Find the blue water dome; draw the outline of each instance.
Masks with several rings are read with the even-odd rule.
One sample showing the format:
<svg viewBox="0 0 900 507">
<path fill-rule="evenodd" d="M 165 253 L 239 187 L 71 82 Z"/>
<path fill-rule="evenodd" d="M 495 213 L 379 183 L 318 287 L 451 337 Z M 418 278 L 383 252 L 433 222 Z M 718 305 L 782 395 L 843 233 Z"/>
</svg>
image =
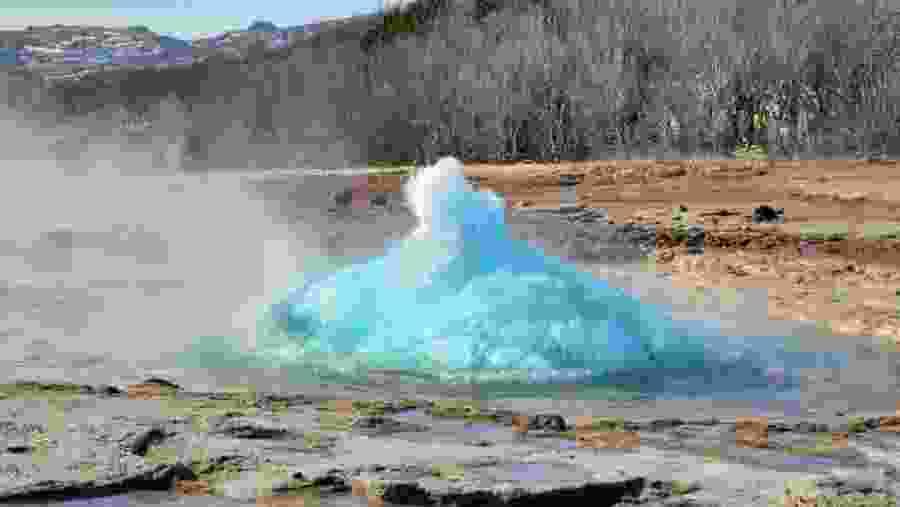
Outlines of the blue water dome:
<svg viewBox="0 0 900 507">
<path fill-rule="evenodd" d="M 190 40 L 186 40 L 183 38 L 177 36 L 177 34 L 167 34 L 159 36 L 159 43 L 161 48 L 166 49 L 177 49 L 192 48 Z"/>
<path fill-rule="evenodd" d="M 277 32 L 281 30 L 272 22 L 260 20 L 256 20 L 250 24 L 246 31 L 253 32 Z"/>
</svg>

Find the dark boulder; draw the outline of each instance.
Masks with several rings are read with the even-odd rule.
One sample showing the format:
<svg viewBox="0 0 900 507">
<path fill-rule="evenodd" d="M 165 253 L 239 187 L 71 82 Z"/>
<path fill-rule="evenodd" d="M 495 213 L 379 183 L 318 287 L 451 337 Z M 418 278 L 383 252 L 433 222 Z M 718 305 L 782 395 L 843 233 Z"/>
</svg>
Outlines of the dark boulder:
<svg viewBox="0 0 900 507">
<path fill-rule="evenodd" d="M 759 224 L 763 223 L 768 224 L 780 224 L 784 223 L 784 212 L 783 208 L 774 208 L 767 205 L 763 205 L 754 209 L 753 212 L 752 220 L 754 224 Z"/>
</svg>

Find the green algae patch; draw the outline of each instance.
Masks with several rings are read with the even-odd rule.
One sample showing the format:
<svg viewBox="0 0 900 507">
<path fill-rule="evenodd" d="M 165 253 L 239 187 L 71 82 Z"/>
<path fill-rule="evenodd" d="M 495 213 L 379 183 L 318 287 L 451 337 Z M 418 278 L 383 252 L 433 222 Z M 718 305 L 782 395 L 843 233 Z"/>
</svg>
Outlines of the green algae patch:
<svg viewBox="0 0 900 507">
<path fill-rule="evenodd" d="M 834 451 L 834 447 L 824 444 L 819 444 L 814 447 L 789 447 L 785 449 L 785 452 L 791 455 L 802 456 L 814 456 L 827 457 L 833 455 Z"/>
<path fill-rule="evenodd" d="M 705 448 L 703 451 L 704 463 L 710 464 L 721 463 L 721 449 L 713 447 L 711 448 Z"/>
<path fill-rule="evenodd" d="M 93 463 L 79 463 L 78 467 L 80 480 L 85 482 L 96 481 L 97 479 L 96 465 Z"/>
<path fill-rule="evenodd" d="M 463 467 L 457 464 L 437 464 L 431 466 L 430 471 L 431 475 L 440 479 L 452 481 L 459 481 L 464 479 L 464 471 Z"/>
<path fill-rule="evenodd" d="M 506 383 L 502 384 L 487 383 L 478 386 L 480 398 L 486 400 L 540 399 L 555 399 L 559 397 L 560 391 L 560 386 L 551 384 Z M 642 393 L 639 387 L 635 387 L 624 385 L 600 385 L 582 384 L 578 386 L 577 398 L 581 400 L 630 401 L 646 399 L 646 394 Z"/>
<path fill-rule="evenodd" d="M 419 404 L 416 400 L 408 399 L 401 399 L 398 404 L 400 410 L 406 410 L 413 409 L 417 408 Z"/>
<path fill-rule="evenodd" d="M 865 432 L 867 428 L 866 429 L 865 421 L 864 417 L 860 416 L 850 416 L 848 419 L 848 432 L 852 433 L 856 433 Z"/>
<path fill-rule="evenodd" d="M 790 447 L 785 449 L 785 452 L 792 455 L 813 456 L 818 456 L 827 457 L 833 455 L 836 449 L 834 445 L 834 437 L 832 433 L 824 432 L 816 435 L 817 444 L 813 447 Z"/>
<path fill-rule="evenodd" d="M 409 173 L 415 169 L 415 164 L 411 161 L 369 161 L 368 166 L 371 169 L 377 170 L 379 174 L 397 174 L 404 175 Z"/>
<path fill-rule="evenodd" d="M 849 295 L 849 290 L 844 287 L 834 287 L 832 291 L 831 300 L 832 303 L 846 303 L 848 299 Z"/>
<path fill-rule="evenodd" d="M 815 223 L 811 224 L 800 224 L 800 238 L 803 240 L 824 241 L 847 240 L 849 233 L 849 227 L 847 223 Z"/>
<path fill-rule="evenodd" d="M 289 407 L 289 402 L 285 400 L 273 400 L 270 405 L 270 411 L 275 415 L 282 415 L 286 413 Z"/>
<path fill-rule="evenodd" d="M 481 415 L 479 405 L 476 401 L 466 400 L 435 400 L 432 405 L 428 410 L 429 414 L 437 417 L 460 418 L 472 418 Z"/>
<path fill-rule="evenodd" d="M 170 447 L 151 447 L 147 452 L 147 454 L 143 457 L 145 462 L 156 465 L 173 465 L 177 463 L 178 459 L 178 449 Z"/>
<path fill-rule="evenodd" d="M 862 225 L 863 234 L 863 238 L 867 240 L 885 240 L 890 239 L 895 240 L 900 239 L 900 223 L 892 223 L 886 222 L 882 223 L 872 222 L 868 222 Z"/>
<path fill-rule="evenodd" d="M 689 494 L 701 489 L 699 485 L 693 482 L 680 480 L 674 480 L 671 484 L 671 491 L 673 495 L 679 496 Z"/>
<path fill-rule="evenodd" d="M 352 402 L 353 412 L 361 415 L 378 416 L 384 416 L 388 409 L 388 404 L 382 400 L 356 400 Z"/>
<path fill-rule="evenodd" d="M 494 423 L 498 422 L 498 417 L 494 414 L 477 413 L 473 415 L 464 417 L 467 423 Z"/>
<path fill-rule="evenodd" d="M 33 461 L 38 464 L 46 464 L 49 459 L 49 449 L 51 445 L 51 440 L 50 435 L 46 432 L 37 431 L 31 433 L 30 441 L 33 451 L 31 456 Z"/>
<path fill-rule="evenodd" d="M 303 435 L 304 442 L 306 449 L 320 449 L 324 447 L 322 441 L 322 437 L 321 433 L 317 432 L 305 432 Z"/>
<path fill-rule="evenodd" d="M 385 494 L 386 490 L 386 486 L 384 482 L 380 480 L 369 480 L 367 487 L 367 495 L 370 497 L 383 498 Z"/>
<path fill-rule="evenodd" d="M 766 146 L 757 144 L 740 144 L 735 148 L 734 155 L 739 160 L 768 160 L 768 151 Z"/>
<path fill-rule="evenodd" d="M 322 412 L 318 417 L 319 430 L 324 431 L 330 431 L 343 432 L 350 431 L 352 427 L 353 417 L 352 415 L 344 415 L 327 412 Z"/>
<path fill-rule="evenodd" d="M 255 400 L 247 398 L 236 397 L 232 399 L 169 399 L 162 405 L 161 410 L 166 416 L 184 416 L 204 418 L 211 416 L 255 416 L 258 410 L 255 406 Z"/>
<path fill-rule="evenodd" d="M 19 381 L 19 382 L 0 384 L 0 399 L 29 399 L 36 398 L 69 399 L 84 394 L 82 386 L 76 384 L 64 383 L 45 383 L 29 381 Z"/>
<path fill-rule="evenodd" d="M 683 205 L 673 209 L 672 214 L 672 236 L 675 241 L 683 241 L 687 239 L 688 225 L 688 214 L 686 209 Z"/>
<path fill-rule="evenodd" d="M 600 416 L 592 418 L 589 425 L 584 428 L 589 431 L 625 431 L 625 420 L 621 417 L 612 417 Z"/>
</svg>

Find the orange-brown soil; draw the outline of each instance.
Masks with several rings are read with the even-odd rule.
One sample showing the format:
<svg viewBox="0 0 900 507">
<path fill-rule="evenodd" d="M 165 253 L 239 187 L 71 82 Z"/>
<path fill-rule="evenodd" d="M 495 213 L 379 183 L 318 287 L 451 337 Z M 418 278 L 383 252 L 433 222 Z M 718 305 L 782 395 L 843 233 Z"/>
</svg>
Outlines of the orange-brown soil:
<svg viewBox="0 0 900 507">
<path fill-rule="evenodd" d="M 480 187 L 502 192 L 509 207 L 560 205 L 558 178 L 563 174 L 579 175 L 578 204 L 608 209 L 611 222 L 657 223 L 658 237 L 654 270 L 671 272 L 674 284 L 686 287 L 767 287 L 771 318 L 816 320 L 836 334 L 900 337 L 900 235 L 886 237 L 878 231 L 895 224 L 900 232 L 900 162 L 832 161 L 638 161 L 495 164 L 491 163 L 466 163 L 466 175 L 481 177 Z M 687 209 L 688 222 L 705 226 L 705 254 L 689 256 L 683 243 L 672 239 L 672 208 L 683 204 Z M 846 232 L 845 238 L 814 241 L 813 251 L 801 248 L 801 233 L 822 224 L 841 224 Z M 784 209 L 784 224 L 752 224 L 752 208 L 765 204 Z"/>
</svg>

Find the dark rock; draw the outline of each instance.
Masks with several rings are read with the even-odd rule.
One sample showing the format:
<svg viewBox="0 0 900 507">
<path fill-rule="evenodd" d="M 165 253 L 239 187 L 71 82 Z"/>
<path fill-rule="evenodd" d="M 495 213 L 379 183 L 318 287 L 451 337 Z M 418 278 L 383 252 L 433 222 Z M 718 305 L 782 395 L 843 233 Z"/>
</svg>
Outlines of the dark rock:
<svg viewBox="0 0 900 507">
<path fill-rule="evenodd" d="M 384 194 L 378 194 L 371 199 L 371 204 L 375 206 L 386 206 L 388 203 L 388 199 L 386 195 Z"/>
<path fill-rule="evenodd" d="M 608 212 L 605 208 L 586 208 L 572 213 L 566 214 L 565 217 L 569 222 L 581 224 L 596 223 L 600 223 L 605 224 L 609 223 Z"/>
<path fill-rule="evenodd" d="M 399 421 L 389 417 L 379 416 L 371 416 L 368 415 L 356 417 L 351 424 L 351 429 L 368 434 L 377 434 L 381 435 L 401 432 L 420 431 L 424 431 L 428 429 L 426 426 Z"/>
<path fill-rule="evenodd" d="M 716 426 L 721 424 L 721 420 L 715 417 L 711 417 L 709 418 L 685 421 L 688 424 L 699 426 Z"/>
<path fill-rule="evenodd" d="M 485 178 L 481 176 L 466 176 L 465 179 L 472 187 L 473 190 L 478 191 L 482 182 Z"/>
<path fill-rule="evenodd" d="M 573 174 L 563 174 L 565 175 L 560 175 L 559 180 L 559 186 L 573 186 L 579 184 L 582 180 L 584 176 Z"/>
<path fill-rule="evenodd" d="M 309 405 L 315 402 L 302 395 L 288 395 L 266 394 L 260 397 L 255 404 L 256 408 L 270 410 L 273 406 L 277 406 L 281 408 L 288 408 L 300 405 Z"/>
<path fill-rule="evenodd" d="M 350 205 L 353 199 L 354 193 L 354 188 L 350 187 L 344 189 L 333 194 L 332 197 L 333 202 L 340 207 L 346 207 Z"/>
<path fill-rule="evenodd" d="M 196 480 L 197 476 L 190 467 L 183 463 L 165 464 L 159 465 L 151 470 L 130 478 L 125 481 L 125 486 L 132 489 L 147 489 L 151 490 L 160 489 L 172 489 L 176 481 Z"/>
<path fill-rule="evenodd" d="M 151 377 L 141 382 L 144 384 L 154 384 L 178 390 L 182 388 L 177 384 L 168 380 L 158 377 Z"/>
<path fill-rule="evenodd" d="M 566 431 L 567 427 L 565 420 L 562 416 L 555 414 L 540 414 L 529 418 L 529 429 L 540 430 L 547 430 L 561 432 Z"/>
<path fill-rule="evenodd" d="M 705 239 L 705 232 L 702 225 L 694 224 L 688 226 L 687 231 L 687 250 L 690 255 L 700 255 L 704 253 Z"/>
<path fill-rule="evenodd" d="M 864 420 L 864 424 L 867 429 L 878 429 L 880 426 L 880 419 L 877 417 L 873 417 L 871 418 L 867 418 Z"/>
<path fill-rule="evenodd" d="M 759 224 L 763 223 L 768 224 L 779 224 L 784 223 L 784 212 L 783 208 L 776 208 L 766 205 L 762 205 L 753 210 L 752 220 L 754 224 Z"/>
<path fill-rule="evenodd" d="M 638 422 L 632 421 L 625 421 L 623 427 L 624 431 L 635 432 L 642 430 L 642 425 Z"/>
<path fill-rule="evenodd" d="M 514 417 L 522 415 L 521 413 L 514 411 L 502 409 L 491 410 L 491 413 L 497 422 L 506 426 L 510 426 L 513 425 Z"/>
<path fill-rule="evenodd" d="M 647 426 L 649 430 L 654 432 L 676 427 L 686 424 L 683 420 L 676 418 L 666 418 L 662 419 L 656 419 L 651 421 Z"/>
<path fill-rule="evenodd" d="M 140 456 L 145 456 L 151 446 L 156 445 L 164 441 L 167 435 L 161 428 L 153 428 L 141 434 L 130 444 L 129 449 L 131 453 Z"/>
<path fill-rule="evenodd" d="M 656 226 L 653 224 L 645 224 L 627 223 L 617 227 L 614 239 L 639 248 L 643 253 L 649 253 L 655 250 L 657 238 L 656 231 Z"/>
<path fill-rule="evenodd" d="M 94 393 L 99 395 L 106 396 L 118 396 L 123 394 L 123 391 L 119 387 L 111 385 L 101 385 L 96 387 Z"/>
<path fill-rule="evenodd" d="M 33 447 L 29 445 L 19 444 L 16 444 L 7 446 L 6 451 L 12 454 L 26 454 L 32 451 Z"/>
<path fill-rule="evenodd" d="M 121 494 L 131 490 L 163 490 L 172 489 L 177 480 L 197 480 L 197 475 L 183 462 L 171 465 L 166 464 L 121 477 L 94 481 L 71 481 L 45 480 L 0 491 L 0 502 L 47 501 L 45 500 L 63 501 L 81 498 L 94 498 Z"/>
<path fill-rule="evenodd" d="M 793 431 L 801 433 L 821 433 L 829 431 L 829 425 L 822 423 L 817 423 L 805 421 L 793 425 Z"/>
<path fill-rule="evenodd" d="M 225 434 L 234 438 L 253 439 L 274 439 L 287 438 L 293 435 L 288 429 L 269 425 L 263 422 L 241 418 L 237 419 L 229 419 L 215 429 L 215 433 Z"/>
<path fill-rule="evenodd" d="M 93 386 L 87 385 L 83 385 L 79 386 L 79 392 L 82 394 L 96 394 L 96 390 Z"/>
<path fill-rule="evenodd" d="M 778 433 L 783 433 L 793 431 L 796 427 L 780 422 L 776 422 L 774 423 L 769 423 L 767 426 L 768 431 Z"/>
<path fill-rule="evenodd" d="M 892 481 L 888 474 L 885 470 L 869 469 L 858 470 L 854 469 L 832 471 L 825 477 L 816 481 L 816 486 L 834 496 L 886 494 L 894 494 L 890 485 Z"/>
<path fill-rule="evenodd" d="M 428 492 L 418 487 L 414 484 L 401 484 L 391 485 L 385 492 L 385 500 L 409 505 L 426 506 L 435 503 L 428 493 Z"/>
</svg>

